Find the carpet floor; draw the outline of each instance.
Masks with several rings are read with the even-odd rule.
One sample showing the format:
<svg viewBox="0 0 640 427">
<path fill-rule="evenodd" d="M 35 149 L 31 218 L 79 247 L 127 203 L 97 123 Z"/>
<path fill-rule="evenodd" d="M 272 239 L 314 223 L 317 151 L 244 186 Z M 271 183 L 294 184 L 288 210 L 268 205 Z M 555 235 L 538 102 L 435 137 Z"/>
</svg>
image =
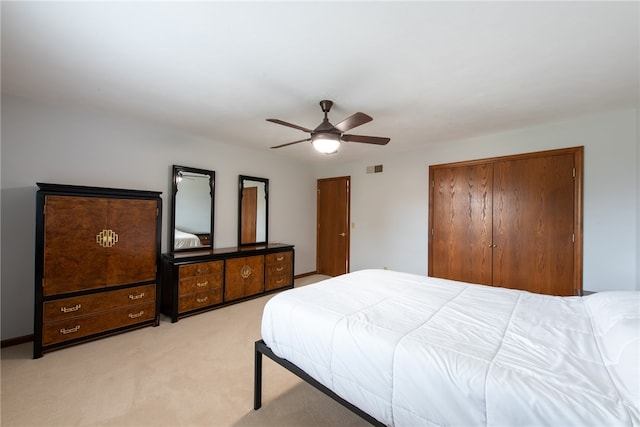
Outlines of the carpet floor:
<svg viewBox="0 0 640 427">
<path fill-rule="evenodd" d="M 28 343 L 5 348 L 1 350 L 1 369 L 0 420 L 2 426 L 239 426 L 299 426 L 320 427 L 346 426 L 361 427 L 369 424 L 269 359 L 263 357 L 263 407 L 257 411 L 253 411 L 254 342 L 260 338 L 260 324 L 263 307 L 273 294 L 179 320 L 176 324 L 162 318 L 159 327 L 149 327 L 52 352 L 39 359 L 32 360 L 32 344 Z M 294 286 L 303 286 L 325 277 L 315 275 L 297 279 Z"/>
</svg>

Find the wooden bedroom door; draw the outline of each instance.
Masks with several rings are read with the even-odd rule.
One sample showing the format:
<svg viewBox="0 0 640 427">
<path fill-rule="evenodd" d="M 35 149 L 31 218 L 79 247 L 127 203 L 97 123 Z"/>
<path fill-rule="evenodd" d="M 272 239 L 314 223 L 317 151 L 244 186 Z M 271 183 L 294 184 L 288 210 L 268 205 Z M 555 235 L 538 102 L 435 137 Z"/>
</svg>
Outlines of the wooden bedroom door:
<svg viewBox="0 0 640 427">
<path fill-rule="evenodd" d="M 338 178 L 318 179 L 317 184 L 317 260 L 316 273 L 335 276 L 347 273 L 349 269 L 349 252 L 350 236 L 349 232 L 350 216 L 350 177 L 336 177 Z"/>
<path fill-rule="evenodd" d="M 557 295 L 580 295 L 582 291 L 582 179 L 583 147 L 572 148 L 450 164 L 430 166 L 429 233 L 429 260 L 428 270 L 430 276 Z"/>
<path fill-rule="evenodd" d="M 241 217 L 242 225 L 241 244 L 256 242 L 257 232 L 257 187 L 246 187 L 242 189 L 242 219 Z"/>
</svg>

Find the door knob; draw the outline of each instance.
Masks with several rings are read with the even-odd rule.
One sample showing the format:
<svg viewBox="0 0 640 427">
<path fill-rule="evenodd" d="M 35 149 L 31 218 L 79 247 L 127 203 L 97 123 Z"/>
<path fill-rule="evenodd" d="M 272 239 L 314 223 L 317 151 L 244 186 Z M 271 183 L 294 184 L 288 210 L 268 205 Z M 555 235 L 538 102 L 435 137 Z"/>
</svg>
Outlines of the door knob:
<svg viewBox="0 0 640 427">
<path fill-rule="evenodd" d="M 346 233 L 342 232 L 344 233 L 340 233 L 339 236 L 345 237 L 346 235 Z"/>
</svg>

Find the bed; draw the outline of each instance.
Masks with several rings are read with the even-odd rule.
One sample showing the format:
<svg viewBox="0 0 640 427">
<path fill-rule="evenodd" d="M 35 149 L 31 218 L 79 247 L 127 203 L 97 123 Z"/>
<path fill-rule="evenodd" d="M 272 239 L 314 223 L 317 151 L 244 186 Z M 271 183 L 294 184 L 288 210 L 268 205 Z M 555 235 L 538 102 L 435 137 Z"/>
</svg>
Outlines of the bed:
<svg viewBox="0 0 640 427">
<path fill-rule="evenodd" d="M 176 228 L 174 236 L 174 249 L 179 249 L 196 248 L 202 246 L 199 237 L 194 234 L 183 231 Z"/>
<path fill-rule="evenodd" d="M 266 303 L 262 320 L 262 340 L 256 342 L 254 409 L 261 406 L 261 355 L 268 356 L 376 425 L 402 426 L 447 425 L 473 426 L 554 425 L 640 426 L 640 292 L 602 292 L 583 297 L 556 297 L 383 270 L 362 270 L 278 294 Z"/>
</svg>

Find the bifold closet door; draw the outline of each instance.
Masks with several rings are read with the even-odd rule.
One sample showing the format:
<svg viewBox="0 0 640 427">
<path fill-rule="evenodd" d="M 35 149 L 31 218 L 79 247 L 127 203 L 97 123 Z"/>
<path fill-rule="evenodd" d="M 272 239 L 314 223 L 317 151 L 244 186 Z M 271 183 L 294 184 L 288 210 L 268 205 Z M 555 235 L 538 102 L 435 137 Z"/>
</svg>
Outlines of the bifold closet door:
<svg viewBox="0 0 640 427">
<path fill-rule="evenodd" d="M 430 166 L 429 261 L 428 271 L 430 276 L 554 295 L 579 295 L 582 291 L 582 230 L 582 147 L 572 148 L 473 161 Z"/>
<path fill-rule="evenodd" d="M 438 168 L 432 170 L 432 219 L 430 276 L 481 284 L 491 285 L 492 277 L 492 194 L 493 179 L 491 163 L 485 163 L 458 167 Z"/>
<path fill-rule="evenodd" d="M 494 201 L 493 220 L 494 267 L 493 286 L 527 290 L 531 292 L 556 295 L 574 295 L 574 181 L 574 154 L 563 154 L 494 162 L 493 197 Z"/>
</svg>

